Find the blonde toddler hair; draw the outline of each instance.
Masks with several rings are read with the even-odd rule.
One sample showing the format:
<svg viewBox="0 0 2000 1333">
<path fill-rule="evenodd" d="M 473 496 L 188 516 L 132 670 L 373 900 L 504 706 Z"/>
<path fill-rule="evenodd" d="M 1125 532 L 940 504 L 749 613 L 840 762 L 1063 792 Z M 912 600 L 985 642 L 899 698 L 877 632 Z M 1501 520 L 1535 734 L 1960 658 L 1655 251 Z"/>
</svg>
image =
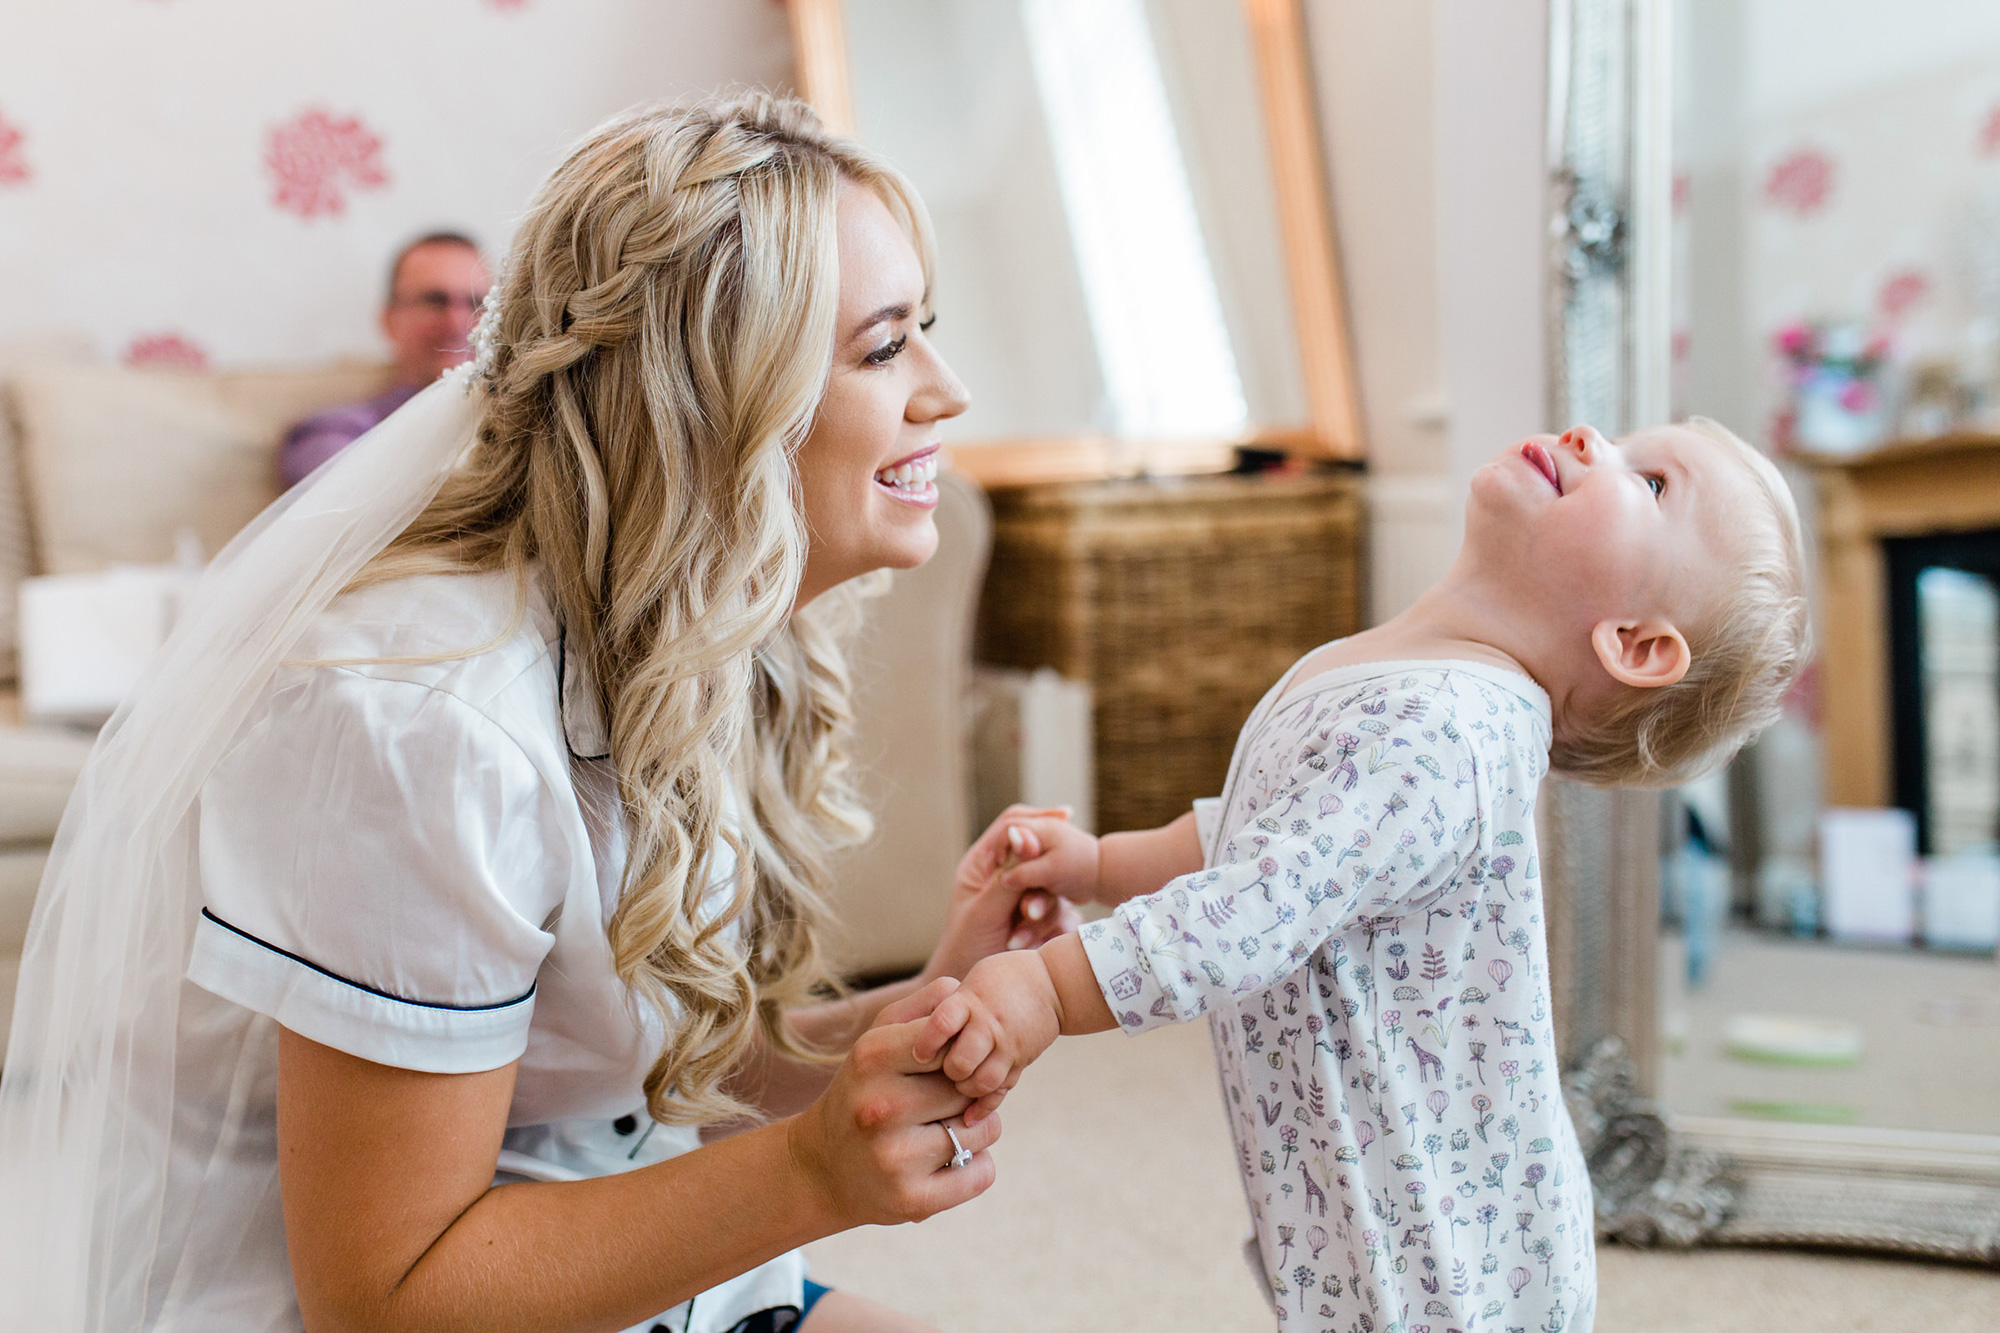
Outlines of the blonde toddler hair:
<svg viewBox="0 0 2000 1333">
<path fill-rule="evenodd" d="M 1721 763 L 1780 716 L 1783 698 L 1810 657 L 1802 532 L 1797 508 L 1783 477 L 1770 459 L 1714 420 L 1693 416 L 1681 424 L 1720 443 L 1756 488 L 1769 521 L 1749 524 L 1734 536 L 1736 577 L 1728 593 L 1703 623 L 1683 628 L 1693 659 L 1685 676 L 1675 685 L 1625 690 L 1600 714 L 1570 728 L 1553 749 L 1552 766 L 1565 776 L 1600 786 L 1669 786 L 1691 779 Z"/>
</svg>

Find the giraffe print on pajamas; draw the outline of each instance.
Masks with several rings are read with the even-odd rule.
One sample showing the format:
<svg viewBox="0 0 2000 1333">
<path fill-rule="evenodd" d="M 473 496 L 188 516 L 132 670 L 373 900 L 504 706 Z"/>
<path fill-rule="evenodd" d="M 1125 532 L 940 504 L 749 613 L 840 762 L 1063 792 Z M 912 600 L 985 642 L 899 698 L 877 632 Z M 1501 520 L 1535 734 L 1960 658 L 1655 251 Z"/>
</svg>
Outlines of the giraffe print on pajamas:
<svg viewBox="0 0 2000 1333">
<path fill-rule="evenodd" d="M 1204 834 L 1206 865 L 1082 928 L 1085 947 L 1107 1000 L 1127 1032 L 1208 1017 L 1263 1272 L 1279 1328 L 1346 1333 L 1589 1333 L 1596 1312 L 1592 1204 L 1588 1177 L 1561 1095 L 1554 1051 L 1533 808 L 1548 762 L 1549 702 L 1530 679 L 1489 666 L 1457 662 L 1381 664 L 1337 670 L 1293 686 L 1288 676 L 1254 711 L 1239 740 L 1214 832 Z"/>
</svg>

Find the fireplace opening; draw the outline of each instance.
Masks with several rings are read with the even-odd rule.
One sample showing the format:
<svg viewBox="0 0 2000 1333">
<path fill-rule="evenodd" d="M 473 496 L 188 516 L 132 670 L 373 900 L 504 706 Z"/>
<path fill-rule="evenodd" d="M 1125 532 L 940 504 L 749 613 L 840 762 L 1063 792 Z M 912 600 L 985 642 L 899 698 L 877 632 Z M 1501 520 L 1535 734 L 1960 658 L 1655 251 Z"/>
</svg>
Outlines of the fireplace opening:
<svg viewBox="0 0 2000 1333">
<path fill-rule="evenodd" d="M 2000 835 L 2000 528 L 1883 540 L 1888 579 L 1895 803 L 1915 815 L 1920 851 L 1939 856 L 1993 846 Z"/>
</svg>

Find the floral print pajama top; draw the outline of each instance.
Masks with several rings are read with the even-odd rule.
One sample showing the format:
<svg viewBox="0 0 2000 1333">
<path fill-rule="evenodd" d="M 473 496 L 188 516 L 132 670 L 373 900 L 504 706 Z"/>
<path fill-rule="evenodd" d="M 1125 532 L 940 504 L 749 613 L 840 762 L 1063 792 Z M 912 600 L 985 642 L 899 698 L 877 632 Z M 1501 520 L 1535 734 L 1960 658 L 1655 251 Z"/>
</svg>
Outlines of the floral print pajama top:
<svg viewBox="0 0 2000 1333">
<path fill-rule="evenodd" d="M 1294 687 L 1290 673 L 1261 701 L 1242 731 L 1223 798 L 1197 807 L 1207 865 L 1083 928 L 1083 940 L 1101 989 L 1127 1032 L 1208 1016 L 1264 1277 L 1281 1327 L 1347 1333 L 1588 1333 L 1596 1306 L 1590 1182 L 1559 1090 L 1533 817 L 1537 787 L 1549 764 L 1548 696 L 1526 676 L 1476 663 L 1408 661 L 1340 668 Z"/>
</svg>

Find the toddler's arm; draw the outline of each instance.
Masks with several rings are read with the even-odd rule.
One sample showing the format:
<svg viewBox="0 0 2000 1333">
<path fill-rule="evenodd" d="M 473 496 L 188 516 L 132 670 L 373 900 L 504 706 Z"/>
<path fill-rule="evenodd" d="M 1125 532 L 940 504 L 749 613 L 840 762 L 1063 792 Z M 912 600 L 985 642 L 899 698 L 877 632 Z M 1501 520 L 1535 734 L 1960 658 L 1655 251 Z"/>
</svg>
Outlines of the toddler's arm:
<svg viewBox="0 0 2000 1333">
<path fill-rule="evenodd" d="M 1203 869 L 1204 860 L 1195 815 L 1191 810 L 1165 826 L 1150 830 L 1110 834 L 1100 839 L 1097 900 L 1111 907 L 1131 899 L 1157 891 L 1171 879 Z"/>
<path fill-rule="evenodd" d="M 1176 876 L 1201 869 L 1203 860 L 1193 812 L 1157 829 L 1109 834 L 1099 839 L 1073 826 L 1065 818 L 1043 815 L 1002 815 L 967 852 L 966 863 L 1002 864 L 1003 848 L 1017 863 L 1003 872 L 1003 882 L 1010 891 L 1042 889 L 1073 901 L 1096 901 L 1112 906 L 1154 891 Z"/>
<path fill-rule="evenodd" d="M 943 1071 L 962 1095 L 978 1099 L 962 1116 L 966 1124 L 975 1124 L 994 1109 L 1025 1066 L 1041 1055 L 1058 1035 L 1078 1035 L 1107 1030 L 1117 1025 L 1077 935 L 1065 935 L 1034 951 L 1022 950 L 988 956 L 973 967 L 959 988 L 938 1006 L 915 1042 L 915 1057 L 926 1064 L 944 1052 Z"/>
</svg>

